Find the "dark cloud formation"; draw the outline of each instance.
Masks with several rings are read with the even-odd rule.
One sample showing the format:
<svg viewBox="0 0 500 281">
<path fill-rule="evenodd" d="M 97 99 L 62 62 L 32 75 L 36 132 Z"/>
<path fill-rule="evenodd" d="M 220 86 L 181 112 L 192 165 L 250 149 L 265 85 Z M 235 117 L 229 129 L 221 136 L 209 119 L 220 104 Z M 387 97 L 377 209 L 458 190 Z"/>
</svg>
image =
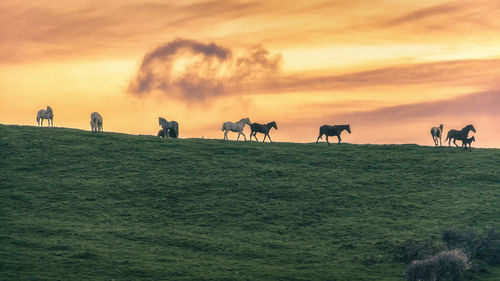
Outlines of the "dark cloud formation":
<svg viewBox="0 0 500 281">
<path fill-rule="evenodd" d="M 248 90 L 261 81 L 272 78 L 279 71 L 282 58 L 278 55 L 272 56 L 260 46 L 256 46 L 242 55 L 236 55 L 229 49 L 213 43 L 204 43 L 192 40 L 176 39 L 146 54 L 143 59 L 136 76 L 129 85 L 129 92 L 139 96 L 155 93 L 188 101 L 203 101 L 209 98 Z"/>
</svg>

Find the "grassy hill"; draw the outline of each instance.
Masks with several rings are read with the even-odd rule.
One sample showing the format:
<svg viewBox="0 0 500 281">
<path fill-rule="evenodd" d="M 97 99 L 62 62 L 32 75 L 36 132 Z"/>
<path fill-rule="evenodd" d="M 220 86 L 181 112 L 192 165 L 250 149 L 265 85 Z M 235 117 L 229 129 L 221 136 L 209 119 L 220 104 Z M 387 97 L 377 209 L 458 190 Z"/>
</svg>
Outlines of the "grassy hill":
<svg viewBox="0 0 500 281">
<path fill-rule="evenodd" d="M 0 125 L 0 280 L 328 280 L 403 280 L 407 263 L 395 260 L 391 250 L 403 241 L 439 237 L 442 231 L 452 226 L 482 230 L 500 225 L 500 149 L 475 149 L 469 153 L 458 149 L 426 147 L 411 145 L 342 145 L 243 142 L 191 139 L 169 139 L 112 133 L 93 133 L 81 130 Z M 486 265 L 474 275 L 474 280 L 498 280 L 500 267 Z"/>
</svg>

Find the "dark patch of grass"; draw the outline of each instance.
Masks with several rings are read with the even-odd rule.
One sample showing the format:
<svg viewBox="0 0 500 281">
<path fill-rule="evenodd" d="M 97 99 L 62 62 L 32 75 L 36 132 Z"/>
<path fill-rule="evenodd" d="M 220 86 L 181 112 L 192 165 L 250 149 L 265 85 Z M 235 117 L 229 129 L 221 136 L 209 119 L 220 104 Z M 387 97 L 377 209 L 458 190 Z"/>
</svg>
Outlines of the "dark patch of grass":
<svg viewBox="0 0 500 281">
<path fill-rule="evenodd" d="M 406 263 L 392 259 L 394 252 L 384 251 L 384 245 L 398 245 L 403 241 L 430 236 L 453 224 L 458 228 L 499 225 L 500 176 L 500 149 L 476 149 L 471 153 L 458 149 L 425 147 L 413 145 L 340 145 L 277 143 L 270 144 L 192 139 L 160 139 L 155 137 L 108 133 L 96 134 L 78 130 L 0 125 L 0 279 L 11 280 L 39 279 L 44 280 L 165 280 L 403 280 Z M 500 267 L 485 263 L 475 280 L 494 280 L 500 273 Z"/>
</svg>

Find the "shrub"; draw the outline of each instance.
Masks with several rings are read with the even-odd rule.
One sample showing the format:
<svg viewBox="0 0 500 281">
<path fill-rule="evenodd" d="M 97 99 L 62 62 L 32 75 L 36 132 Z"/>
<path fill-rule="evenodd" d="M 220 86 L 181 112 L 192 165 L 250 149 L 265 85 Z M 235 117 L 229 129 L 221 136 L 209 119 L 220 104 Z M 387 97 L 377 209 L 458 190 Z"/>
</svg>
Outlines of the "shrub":
<svg viewBox="0 0 500 281">
<path fill-rule="evenodd" d="M 466 254 L 462 251 L 456 248 L 455 250 L 443 251 L 433 257 L 426 259 L 413 261 L 406 270 L 405 274 L 407 281 L 436 281 L 443 280 L 448 277 L 450 277 L 454 280 L 462 280 L 465 272 L 470 269 L 470 263 Z"/>
<path fill-rule="evenodd" d="M 463 230 L 459 230 L 453 227 L 452 227 L 442 232 L 442 239 L 446 244 L 448 249 L 460 248 L 468 254 L 472 259 L 477 255 L 481 248 L 483 243 L 483 239 L 481 237 L 476 231 L 469 229 Z"/>
<path fill-rule="evenodd" d="M 437 242 L 433 240 L 425 240 L 421 241 L 415 240 L 408 240 L 394 247 L 394 255 L 396 260 L 402 261 L 406 263 L 416 260 L 421 260 L 431 256 L 440 251 L 444 250 L 444 246 Z"/>
<path fill-rule="evenodd" d="M 493 228 L 484 236 L 483 236 L 472 230 L 458 230 L 453 227 L 442 232 L 442 240 L 446 243 L 448 248 L 461 248 L 469 255 L 471 259 L 478 258 L 490 264 L 500 264 L 500 232 L 496 232 Z"/>
</svg>

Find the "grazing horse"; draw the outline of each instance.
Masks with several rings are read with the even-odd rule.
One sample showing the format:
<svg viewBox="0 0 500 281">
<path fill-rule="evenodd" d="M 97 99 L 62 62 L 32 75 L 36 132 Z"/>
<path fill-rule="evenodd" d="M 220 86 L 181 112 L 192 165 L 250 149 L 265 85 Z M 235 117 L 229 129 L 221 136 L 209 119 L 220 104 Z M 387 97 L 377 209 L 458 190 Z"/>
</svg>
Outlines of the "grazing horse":
<svg viewBox="0 0 500 281">
<path fill-rule="evenodd" d="M 319 131 L 319 135 L 316 142 L 317 144 L 320 138 L 321 139 L 324 134 L 325 134 L 328 145 L 330 145 L 328 138 L 330 136 L 337 136 L 338 140 L 338 144 L 339 143 L 341 142 L 341 138 L 340 136 L 343 130 L 345 130 L 349 133 L 351 134 L 351 132 L 350 125 L 336 125 L 332 126 L 328 125 L 324 125 L 320 127 Z"/>
<path fill-rule="evenodd" d="M 439 127 L 432 127 L 431 130 L 431 135 L 435 144 L 435 146 L 438 146 L 438 139 L 439 141 L 439 145 L 442 146 L 441 139 L 442 139 L 443 125 L 441 123 Z"/>
<path fill-rule="evenodd" d="M 474 142 L 475 142 L 475 136 L 471 136 L 473 137 L 466 139 L 464 142 L 462 139 L 462 146 L 466 146 L 463 148 L 466 149 L 467 147 L 467 143 L 469 146 L 470 151 L 471 149 L 471 143 Z"/>
<path fill-rule="evenodd" d="M 460 130 L 456 130 L 452 129 L 453 130 L 448 131 L 447 138 L 445 139 L 445 143 L 448 139 L 448 143 L 450 147 L 451 146 L 450 143 L 453 138 L 453 143 L 458 147 L 457 143 L 456 145 L 456 140 L 461 140 L 462 142 L 466 140 L 467 140 L 469 132 L 472 130 L 475 134 L 476 130 L 472 124 L 470 124 Z"/>
<path fill-rule="evenodd" d="M 51 107 L 47 105 L 47 109 L 43 109 L 39 110 L 37 114 L 37 118 L 38 126 L 44 127 L 43 126 L 43 119 L 47 119 L 48 120 L 48 124 L 49 128 L 51 125 L 53 128 L 53 117 L 54 115 Z"/>
<path fill-rule="evenodd" d="M 165 130 L 161 129 L 160 131 L 159 129 L 157 136 L 161 138 L 166 138 L 167 136 L 165 134 Z"/>
<path fill-rule="evenodd" d="M 277 125 L 275 121 L 273 121 L 266 124 L 252 123 L 250 126 L 251 130 L 250 139 L 251 141 L 252 136 L 255 137 L 255 138 L 258 143 L 258 140 L 256 136 L 256 133 L 262 133 L 265 135 L 263 141 L 264 142 L 267 136 L 272 144 L 272 141 L 270 137 L 269 132 L 271 128 L 275 128 L 277 131 Z"/>
<path fill-rule="evenodd" d="M 177 122 L 175 121 L 170 121 L 170 122 L 165 119 L 161 117 L 159 117 L 159 124 L 162 128 L 164 132 L 163 135 L 165 137 L 178 138 L 179 134 L 179 126 Z"/>
<path fill-rule="evenodd" d="M 93 132 L 96 132 L 103 131 L 103 119 L 101 115 L 97 112 L 93 112 L 91 115 L 90 125 Z"/>
<path fill-rule="evenodd" d="M 248 117 L 247 118 L 243 118 L 239 121 L 235 123 L 228 121 L 223 123 L 221 130 L 224 131 L 224 140 L 228 140 L 227 134 L 229 131 L 234 132 L 238 132 L 237 142 L 239 139 L 241 133 L 244 137 L 246 142 L 246 136 L 243 132 L 245 125 L 251 125 L 251 123 Z"/>
</svg>

